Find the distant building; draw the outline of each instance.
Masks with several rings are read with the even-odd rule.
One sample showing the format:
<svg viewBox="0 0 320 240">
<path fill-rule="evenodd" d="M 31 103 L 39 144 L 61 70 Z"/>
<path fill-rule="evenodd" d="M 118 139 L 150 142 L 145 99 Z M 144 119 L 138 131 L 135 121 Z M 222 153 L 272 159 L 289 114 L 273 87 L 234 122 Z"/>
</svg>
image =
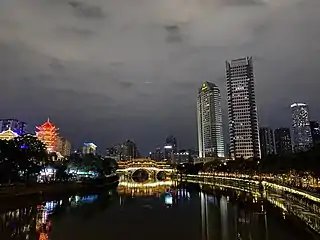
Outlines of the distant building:
<svg viewBox="0 0 320 240">
<path fill-rule="evenodd" d="M 292 117 L 293 125 L 292 123 L 293 136 L 294 150 L 297 151 L 305 151 L 309 149 L 313 144 L 312 136 L 311 132 L 309 116 L 309 112 L 308 105 L 304 103 L 295 103 L 291 105 Z"/>
<path fill-rule="evenodd" d="M 313 141 L 313 145 L 319 145 L 320 143 L 320 127 L 318 122 L 316 121 L 310 121 L 311 134 L 312 136 Z"/>
<path fill-rule="evenodd" d="M 56 152 L 58 147 L 59 142 L 58 129 L 59 128 L 56 128 L 54 124 L 51 123 L 49 119 L 42 125 L 36 127 L 37 130 L 36 133 L 37 138 L 44 143 L 46 147 L 48 152 Z"/>
<path fill-rule="evenodd" d="M 127 140 L 127 141 L 121 144 L 117 144 L 112 147 L 106 149 L 106 157 L 115 159 L 117 161 L 129 161 L 139 157 L 141 155 L 140 154 L 135 143 L 136 142 L 130 141 L 132 140 Z"/>
<path fill-rule="evenodd" d="M 257 107 L 255 97 L 254 77 L 253 68 L 253 62 L 252 57 L 247 57 L 245 58 L 237 59 L 226 62 L 227 97 L 228 101 L 229 132 L 230 138 L 230 149 L 232 159 L 239 158 L 261 158 L 259 133 Z"/>
<path fill-rule="evenodd" d="M 197 114 L 198 138 L 199 158 L 212 157 L 225 157 L 225 150 L 223 132 L 222 116 L 221 101 L 221 97 L 219 88 L 213 83 L 205 81 L 202 85 L 198 92 L 197 101 Z"/>
<path fill-rule="evenodd" d="M 121 145 L 121 160 L 128 161 L 128 160 L 132 160 L 139 157 L 139 153 L 136 145 L 134 141 L 128 140 L 126 142 Z"/>
<path fill-rule="evenodd" d="M 164 159 L 165 159 L 171 163 L 174 163 L 175 161 L 175 153 L 177 153 L 177 141 L 175 137 L 171 135 L 167 137 L 164 146 Z"/>
<path fill-rule="evenodd" d="M 193 151 L 189 150 L 186 150 L 182 149 L 184 150 L 179 150 L 179 152 L 175 153 L 175 158 L 176 164 L 191 163 L 193 162 L 194 161 L 192 160 L 198 156 L 195 156 Z"/>
<path fill-rule="evenodd" d="M 64 157 L 70 156 L 71 152 L 71 143 L 69 141 L 62 137 L 59 137 L 59 141 L 57 142 L 59 142 L 57 151 Z"/>
<path fill-rule="evenodd" d="M 12 131 L 21 136 L 22 135 L 26 133 L 26 123 L 16 119 L 0 119 L 0 132 L 6 131 L 10 129 Z"/>
<path fill-rule="evenodd" d="M 115 159 L 117 161 L 121 160 L 120 159 L 121 149 L 121 145 L 116 145 L 113 147 L 107 148 L 106 150 L 105 157 Z"/>
<path fill-rule="evenodd" d="M 19 137 L 19 135 L 11 130 L 12 129 L 7 129 L 9 130 L 2 131 L 0 134 L 0 140 L 6 140 L 8 141 L 13 139 L 17 137 Z"/>
<path fill-rule="evenodd" d="M 272 129 L 271 128 L 267 128 L 263 127 L 265 128 L 260 128 L 259 133 L 260 139 L 261 153 L 261 157 L 263 158 L 269 155 L 275 154 L 275 149 L 274 134 Z"/>
<path fill-rule="evenodd" d="M 157 148 L 155 152 L 151 152 L 149 153 L 149 157 L 153 160 L 158 161 L 162 161 L 164 158 L 164 153 L 165 152 L 161 151 L 161 148 Z"/>
<path fill-rule="evenodd" d="M 97 147 L 94 143 L 88 142 L 90 143 L 84 143 L 84 144 L 82 148 L 82 154 L 96 154 L 97 152 Z"/>
<path fill-rule="evenodd" d="M 275 141 L 276 153 L 280 155 L 284 155 L 287 154 L 292 153 L 292 142 L 289 128 L 278 128 L 274 130 Z"/>
</svg>

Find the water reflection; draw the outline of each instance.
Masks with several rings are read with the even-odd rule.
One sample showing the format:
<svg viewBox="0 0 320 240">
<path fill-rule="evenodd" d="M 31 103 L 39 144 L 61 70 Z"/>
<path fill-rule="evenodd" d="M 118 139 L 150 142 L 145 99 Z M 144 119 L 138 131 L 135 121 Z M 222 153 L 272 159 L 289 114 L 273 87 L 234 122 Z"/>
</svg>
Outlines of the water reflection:
<svg viewBox="0 0 320 240">
<path fill-rule="evenodd" d="M 11 239 L 18 240 L 49 240 L 49 234 L 52 229 L 52 222 L 50 218 L 52 214 L 56 213 L 56 210 L 62 207 L 65 209 L 69 208 L 74 208 L 85 204 L 94 202 L 98 197 L 98 195 L 91 195 L 87 196 L 72 196 L 72 197 L 59 200 L 43 202 L 44 203 L 37 204 L 0 213 L 0 239 L 3 240 Z"/>
<path fill-rule="evenodd" d="M 180 238 L 186 240 L 269 240 L 276 239 L 289 240 L 312 239 L 307 234 L 300 223 L 294 229 L 289 220 L 288 207 L 291 202 L 298 200 L 291 197 L 284 199 L 279 195 L 268 193 L 261 193 L 259 189 L 253 186 L 246 186 L 199 182 L 197 183 L 177 182 L 172 180 L 158 181 L 135 182 L 128 178 L 122 177 L 116 192 L 108 190 L 99 194 L 69 196 L 61 197 L 53 201 L 48 201 L 0 213 L 0 240 L 14 240 L 41 240 L 88 239 L 88 234 L 93 233 L 101 239 L 173 239 Z"/>
</svg>

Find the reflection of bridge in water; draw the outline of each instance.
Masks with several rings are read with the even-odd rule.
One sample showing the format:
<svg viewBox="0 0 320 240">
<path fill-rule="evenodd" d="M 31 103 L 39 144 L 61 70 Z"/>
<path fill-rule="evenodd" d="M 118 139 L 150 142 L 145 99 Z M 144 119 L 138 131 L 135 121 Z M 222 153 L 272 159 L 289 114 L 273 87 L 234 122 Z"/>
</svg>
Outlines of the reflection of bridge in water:
<svg viewBox="0 0 320 240">
<path fill-rule="evenodd" d="M 159 178 L 162 174 L 163 178 L 160 180 L 162 180 L 171 175 L 174 171 L 171 167 L 167 162 L 160 162 L 154 161 L 150 159 L 146 159 L 142 158 L 143 159 L 135 159 L 131 161 L 120 161 L 118 165 L 119 167 L 117 171 L 119 173 L 124 173 L 124 174 L 132 176 L 134 174 L 138 172 L 145 172 L 148 176 L 150 178 Z"/>
</svg>

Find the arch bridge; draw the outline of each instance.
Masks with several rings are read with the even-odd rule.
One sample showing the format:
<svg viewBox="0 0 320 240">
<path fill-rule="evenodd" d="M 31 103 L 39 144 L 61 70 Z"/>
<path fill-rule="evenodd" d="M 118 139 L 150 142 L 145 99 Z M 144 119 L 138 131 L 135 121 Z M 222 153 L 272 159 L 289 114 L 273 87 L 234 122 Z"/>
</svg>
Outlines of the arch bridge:
<svg viewBox="0 0 320 240">
<path fill-rule="evenodd" d="M 158 176 L 158 174 L 163 173 L 167 175 L 171 174 L 173 172 L 173 168 L 166 162 L 159 162 L 149 159 L 145 158 L 141 158 L 139 159 L 135 159 L 131 161 L 120 161 L 118 164 L 119 168 L 118 168 L 117 172 L 122 173 L 120 172 L 125 173 L 130 175 L 134 174 L 137 170 L 142 170 L 146 171 L 149 175 Z"/>
</svg>

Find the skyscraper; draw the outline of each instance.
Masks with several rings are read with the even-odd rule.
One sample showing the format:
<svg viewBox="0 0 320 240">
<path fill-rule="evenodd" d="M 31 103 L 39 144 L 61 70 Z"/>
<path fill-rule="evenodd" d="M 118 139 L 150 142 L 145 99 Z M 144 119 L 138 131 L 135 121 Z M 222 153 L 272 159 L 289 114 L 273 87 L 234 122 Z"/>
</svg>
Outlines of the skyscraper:
<svg viewBox="0 0 320 240">
<path fill-rule="evenodd" d="M 227 86 L 228 108 L 230 143 L 231 158 L 261 158 L 258 121 L 257 110 L 255 96 L 253 66 L 252 56 L 228 61 L 226 63 L 226 74 Z"/>
<path fill-rule="evenodd" d="M 280 155 L 282 155 L 287 154 L 292 152 L 292 144 L 290 130 L 289 128 L 278 128 L 274 130 L 275 140 L 276 153 Z"/>
<path fill-rule="evenodd" d="M 318 122 L 316 121 L 310 121 L 311 133 L 313 141 L 314 146 L 315 145 L 319 145 L 320 143 L 320 127 Z"/>
<path fill-rule="evenodd" d="M 166 139 L 164 147 L 164 158 L 170 162 L 173 163 L 175 162 L 175 153 L 177 153 L 177 142 L 176 138 L 172 135 L 171 135 L 166 138 Z"/>
<path fill-rule="evenodd" d="M 312 139 L 310 124 L 309 115 L 308 105 L 304 103 L 295 103 L 291 105 L 292 117 L 293 124 L 292 125 L 293 134 L 294 150 L 297 151 L 305 151 L 309 149 L 312 145 L 313 142 Z"/>
<path fill-rule="evenodd" d="M 205 81 L 202 85 L 198 92 L 197 103 L 197 109 L 198 131 L 198 137 L 199 157 L 225 157 L 224 140 L 223 136 L 222 121 L 221 97 L 219 88 L 213 83 Z"/>
<path fill-rule="evenodd" d="M 275 154 L 274 138 L 274 134 L 272 129 L 270 128 L 266 128 L 266 127 L 264 128 L 260 128 L 259 133 L 260 138 L 261 156 L 262 158 L 272 154 Z"/>
<path fill-rule="evenodd" d="M 140 155 L 139 154 L 135 141 L 127 140 L 126 142 L 121 145 L 121 160 L 127 160 L 125 161 L 132 160 Z"/>
</svg>

